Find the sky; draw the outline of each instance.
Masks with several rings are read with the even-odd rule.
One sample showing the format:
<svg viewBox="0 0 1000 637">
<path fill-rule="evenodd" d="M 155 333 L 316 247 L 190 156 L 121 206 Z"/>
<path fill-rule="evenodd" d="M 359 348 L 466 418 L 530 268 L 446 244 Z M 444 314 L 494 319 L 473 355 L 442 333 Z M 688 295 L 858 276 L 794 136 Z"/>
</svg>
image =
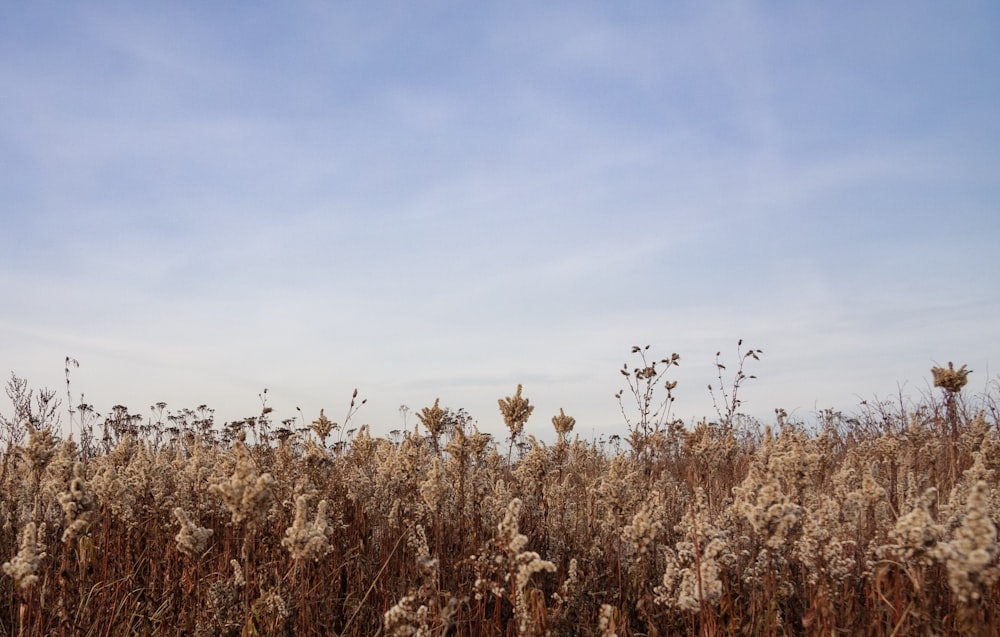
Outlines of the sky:
<svg viewBox="0 0 1000 637">
<path fill-rule="evenodd" d="M 263 389 L 276 420 L 326 414 L 341 422 L 354 389 L 368 401 L 352 421 L 380 435 L 402 427 L 401 404 L 415 412 L 434 403 L 467 410 L 485 432 L 506 433 L 496 402 L 521 384 L 535 408 L 525 433 L 553 439 L 552 417 L 563 407 L 583 438 L 626 432 L 616 394 L 632 345 L 648 346 L 656 359 L 679 353 L 673 414 L 687 422 L 716 416 L 707 385 L 718 382 L 714 356 L 721 351 L 728 383 L 738 361 L 737 341 L 764 354 L 744 370 L 757 376 L 740 390 L 744 411 L 767 422 L 779 407 L 808 422 L 819 409 L 856 410 L 860 401 L 929 394 L 931 367 L 953 361 L 973 369 L 968 391 L 981 392 L 1000 378 L 1000 9 L 996 2 L 459 2 L 65 3 L 43 1 L 0 5 L 0 371 L 58 391 L 67 406 L 64 359 L 74 358 L 69 395 L 105 414 L 118 404 L 144 416 L 160 400 L 172 411 L 207 404 L 220 422 L 260 414 Z"/>
</svg>

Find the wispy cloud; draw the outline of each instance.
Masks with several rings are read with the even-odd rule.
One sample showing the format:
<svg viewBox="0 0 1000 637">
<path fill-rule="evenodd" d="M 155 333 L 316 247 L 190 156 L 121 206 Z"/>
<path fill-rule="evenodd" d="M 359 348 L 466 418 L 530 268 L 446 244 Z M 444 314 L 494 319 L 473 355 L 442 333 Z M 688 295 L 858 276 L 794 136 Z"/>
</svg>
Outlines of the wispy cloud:
<svg viewBox="0 0 1000 637">
<path fill-rule="evenodd" d="M 736 3 L 683 7 L 656 4 L 355 8 L 296 3 L 278 11 L 183 4 L 155 10 L 97 5 L 61 11 L 22 7 L 0 26 L 0 157 L 10 186 L 1 189 L 0 280 L 11 302 L 0 315 L 0 361 L 38 384 L 61 386 L 62 360 L 68 353 L 83 363 L 74 381 L 106 409 L 117 402 L 217 405 L 222 419 L 247 415 L 264 385 L 282 417 L 336 406 L 357 385 L 369 399 L 365 419 L 388 430 L 397 424 L 399 403 L 418 408 L 438 397 L 496 427 L 496 400 L 522 381 L 538 408 L 537 433 L 547 433 L 549 415 L 564 406 L 586 430 L 622 423 L 613 396 L 629 346 L 648 343 L 683 354 L 677 409 L 686 418 L 713 414 L 705 386 L 714 379 L 713 354 L 740 339 L 767 352 L 746 403 L 764 418 L 776 407 L 850 406 L 856 397 L 920 379 L 932 361 L 952 357 L 984 370 L 996 355 L 996 254 L 1000 102 L 993 8 L 800 7 L 779 11 Z"/>
</svg>

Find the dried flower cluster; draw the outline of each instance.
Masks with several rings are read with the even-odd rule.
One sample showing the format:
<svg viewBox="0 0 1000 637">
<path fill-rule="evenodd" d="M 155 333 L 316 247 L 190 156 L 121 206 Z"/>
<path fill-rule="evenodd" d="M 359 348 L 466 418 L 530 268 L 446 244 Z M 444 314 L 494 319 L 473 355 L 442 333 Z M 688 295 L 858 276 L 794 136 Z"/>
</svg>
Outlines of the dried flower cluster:
<svg viewBox="0 0 1000 637">
<path fill-rule="evenodd" d="M 248 450 L 242 442 L 238 442 L 233 446 L 236 456 L 235 470 L 230 477 L 221 479 L 210 487 L 210 491 L 220 495 L 224 503 L 231 513 L 233 523 L 238 524 L 247 519 L 256 520 L 266 512 L 268 503 L 271 498 L 271 491 L 274 481 L 270 473 L 259 475 Z"/>
<path fill-rule="evenodd" d="M 308 499 L 304 494 L 296 499 L 296 512 L 293 525 L 287 529 L 281 543 L 286 548 L 294 559 L 299 560 L 310 559 L 316 562 L 332 550 L 327 537 L 329 531 L 327 519 L 328 502 L 324 499 L 319 502 L 315 519 L 310 525 L 307 521 Z"/>
<path fill-rule="evenodd" d="M 213 529 L 201 527 L 195 524 L 181 507 L 176 507 L 173 511 L 175 517 L 181 528 L 175 538 L 177 545 L 179 551 L 190 556 L 199 556 L 205 549 L 209 539 L 213 533 Z"/>
<path fill-rule="evenodd" d="M 5 562 L 2 566 L 4 573 L 10 576 L 20 588 L 27 588 L 33 586 L 39 579 L 37 574 L 42 561 L 47 555 L 45 551 L 46 546 L 38 537 L 44 534 L 44 524 L 38 530 L 34 522 L 29 522 L 24 527 L 21 533 L 20 550 L 9 562 Z"/>
<path fill-rule="evenodd" d="M 513 439 L 522 433 L 524 426 L 534 409 L 527 398 L 522 397 L 522 385 L 518 384 L 514 395 L 498 400 L 499 406 L 505 424 L 510 432 Z"/>
<path fill-rule="evenodd" d="M 935 387 L 939 387 L 952 394 L 958 393 L 968 382 L 968 375 L 973 371 L 967 369 L 966 364 L 956 370 L 952 362 L 948 362 L 948 368 L 934 367 L 932 369 L 933 383 Z"/>
</svg>

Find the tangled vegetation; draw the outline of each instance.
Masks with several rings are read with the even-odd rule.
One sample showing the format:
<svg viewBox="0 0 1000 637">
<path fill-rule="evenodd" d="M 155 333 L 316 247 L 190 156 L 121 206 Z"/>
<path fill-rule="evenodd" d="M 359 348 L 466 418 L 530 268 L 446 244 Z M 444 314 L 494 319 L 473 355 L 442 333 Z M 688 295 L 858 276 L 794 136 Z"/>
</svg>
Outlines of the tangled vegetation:
<svg viewBox="0 0 1000 637">
<path fill-rule="evenodd" d="M 0 419 L 0 635 L 601 635 L 966 635 L 1000 633 L 997 525 L 1000 518 L 998 410 L 995 390 L 973 398 L 962 395 L 968 369 L 936 368 L 931 373 L 939 391 L 913 403 L 863 403 L 856 414 L 822 411 L 814 423 L 793 422 L 782 409 L 768 426 L 740 417 L 737 393 L 748 378 L 742 365 L 762 352 L 746 351 L 728 388 L 719 365 L 717 419 L 684 426 L 669 414 L 676 384 L 665 377 L 680 356 L 650 361 L 648 348 L 633 348 L 638 364 L 621 369 L 629 387 L 618 394 L 630 434 L 624 447 L 573 437 L 574 418 L 561 411 L 552 417 L 554 443 L 523 435 L 534 408 L 521 387 L 498 403 L 510 439 L 500 442 L 479 431 L 467 413 L 435 404 L 420 411 L 412 429 L 374 438 L 366 427 L 346 428 L 360 403 L 356 391 L 343 424 L 322 413 L 312 423 L 272 422 L 264 394 L 260 416 L 217 427 L 208 408 L 170 413 L 161 402 L 147 418 L 117 406 L 100 422 L 88 404 L 70 410 L 73 437 L 61 438 L 53 393 L 34 393 L 15 375 L 8 385 L 15 413 Z"/>
</svg>

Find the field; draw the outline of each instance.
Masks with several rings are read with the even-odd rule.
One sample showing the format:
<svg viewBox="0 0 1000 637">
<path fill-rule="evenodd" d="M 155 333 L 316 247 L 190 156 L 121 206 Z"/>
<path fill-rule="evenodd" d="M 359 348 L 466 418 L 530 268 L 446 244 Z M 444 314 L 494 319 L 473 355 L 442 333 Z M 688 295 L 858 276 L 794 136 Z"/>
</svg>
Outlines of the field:
<svg viewBox="0 0 1000 637">
<path fill-rule="evenodd" d="M 52 392 L 33 393 L 15 376 L 7 386 L 16 412 L 0 420 L 3 448 L 0 475 L 0 635 L 650 635 L 1000 635 L 997 526 L 1000 516 L 997 386 L 975 397 L 964 394 L 967 369 L 934 368 L 934 390 L 918 398 L 860 404 L 855 413 L 822 412 L 810 423 L 793 422 L 780 410 L 769 424 L 741 417 L 737 398 L 752 351 L 745 353 L 729 387 L 719 381 L 717 419 L 684 425 L 669 417 L 674 385 L 666 378 L 677 356 L 649 362 L 647 349 L 634 348 L 635 364 L 622 367 L 628 386 L 620 395 L 629 435 L 620 440 L 583 440 L 573 434 L 574 419 L 564 413 L 550 416 L 555 431 L 549 444 L 522 433 L 534 409 L 520 387 L 498 404 L 510 437 L 500 441 L 478 431 L 467 413 L 435 405 L 422 408 L 406 429 L 381 438 L 349 423 L 362 403 L 355 392 L 345 420 L 338 425 L 322 413 L 311 422 L 272 422 L 265 402 L 258 417 L 218 426 L 207 408 L 138 416 L 119 406 L 101 420 L 84 404 L 70 411 L 71 441 L 52 426 L 57 410 Z"/>
</svg>

